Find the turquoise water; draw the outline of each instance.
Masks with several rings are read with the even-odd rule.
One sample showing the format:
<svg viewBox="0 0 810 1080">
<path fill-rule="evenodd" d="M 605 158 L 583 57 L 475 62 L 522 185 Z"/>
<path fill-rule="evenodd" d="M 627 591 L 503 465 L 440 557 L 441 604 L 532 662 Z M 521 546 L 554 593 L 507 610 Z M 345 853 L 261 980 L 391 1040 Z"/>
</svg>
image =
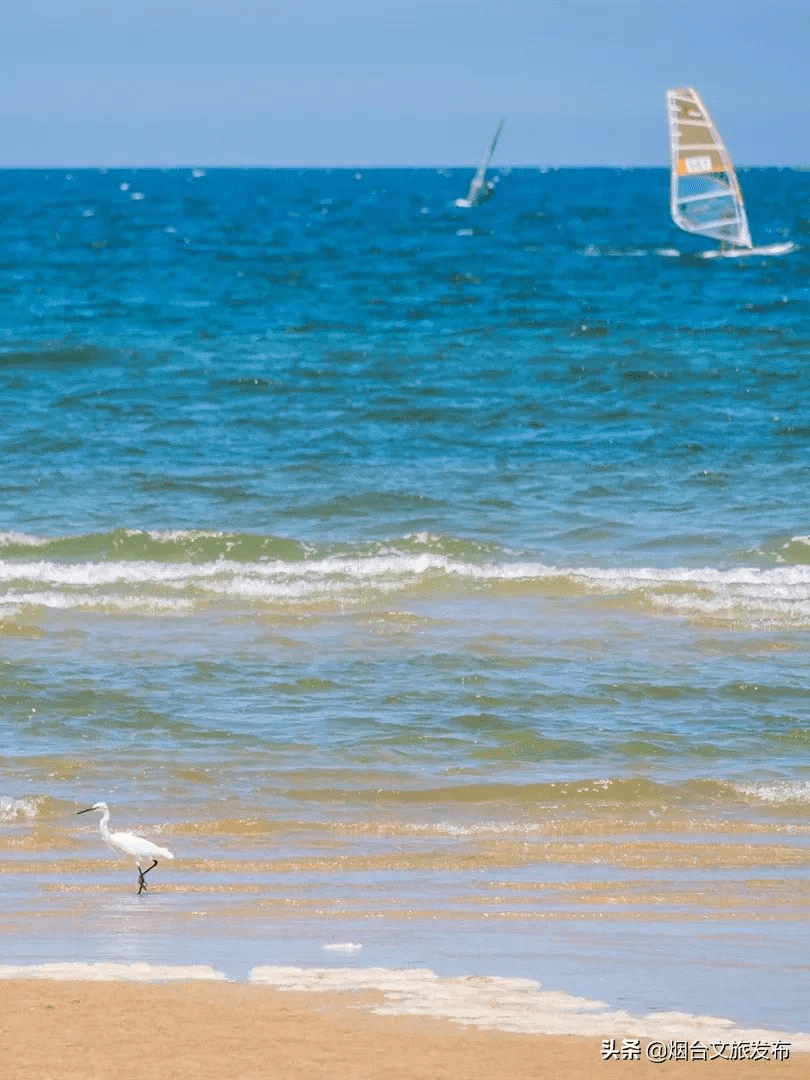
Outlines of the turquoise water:
<svg viewBox="0 0 810 1080">
<path fill-rule="evenodd" d="M 701 259 L 702 241 L 677 232 L 667 217 L 668 176 L 660 170 L 514 170 L 502 176 L 495 199 L 475 212 L 452 207 L 470 179 L 462 170 L 197 170 L 0 172 L 0 434 L 4 465 L 0 479 L 0 808 L 7 958 L 75 958 L 77 924 L 84 954 L 107 959 L 228 958 L 235 976 L 278 955 L 307 964 L 328 941 L 365 941 L 364 963 L 426 963 L 455 972 L 523 975 L 637 1007 L 693 1007 L 743 1020 L 807 1027 L 798 987 L 806 976 L 808 870 L 810 553 L 808 356 L 810 172 L 768 169 L 741 173 L 756 244 L 792 239 L 798 248 L 782 258 Z M 109 800 L 115 827 L 136 828 L 175 850 L 176 862 L 154 871 L 149 898 L 129 901 L 135 871 L 107 859 L 82 806 Z M 673 943 L 668 969 L 649 941 Z M 100 932 L 99 909 L 117 930 Z M 718 965 L 706 978 L 706 949 Z"/>
</svg>

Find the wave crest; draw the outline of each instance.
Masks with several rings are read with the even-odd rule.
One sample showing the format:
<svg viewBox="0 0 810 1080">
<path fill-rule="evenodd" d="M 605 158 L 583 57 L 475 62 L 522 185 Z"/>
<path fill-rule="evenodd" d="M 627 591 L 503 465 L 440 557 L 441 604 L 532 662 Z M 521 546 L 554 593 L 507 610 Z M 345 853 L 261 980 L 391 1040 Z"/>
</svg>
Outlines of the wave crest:
<svg viewBox="0 0 810 1080">
<path fill-rule="evenodd" d="M 14 533 L 0 534 L 0 614 L 18 613 L 24 607 L 174 614 L 214 604 L 275 607 L 371 605 L 393 596 L 421 598 L 471 592 L 535 596 L 598 596 L 632 608 L 749 627 L 810 627 L 810 565 L 791 563 L 770 568 L 564 567 L 524 558 L 501 548 L 464 539 L 415 534 L 392 541 L 320 546 L 273 536 L 197 531 L 152 531 L 120 530 L 109 533 L 46 539 Z"/>
</svg>

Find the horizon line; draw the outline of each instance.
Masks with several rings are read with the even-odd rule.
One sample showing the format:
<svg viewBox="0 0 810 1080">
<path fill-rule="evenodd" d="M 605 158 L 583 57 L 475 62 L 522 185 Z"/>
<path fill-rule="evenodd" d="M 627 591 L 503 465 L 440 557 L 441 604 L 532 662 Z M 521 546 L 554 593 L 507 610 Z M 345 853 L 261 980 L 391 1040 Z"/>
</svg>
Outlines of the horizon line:
<svg viewBox="0 0 810 1080">
<path fill-rule="evenodd" d="M 480 166 L 476 164 L 444 165 L 436 164 L 223 164 L 187 163 L 73 164 L 59 162 L 48 164 L 0 164 L 0 171 L 81 170 L 184 170 L 203 169 L 207 171 L 224 170 L 336 170 L 347 171 L 368 170 L 444 170 L 475 171 Z M 530 170 L 542 172 L 569 169 L 660 170 L 670 171 L 669 162 L 662 164 L 514 164 L 491 165 L 488 171 L 495 173 L 501 170 Z M 810 164 L 784 163 L 735 164 L 735 169 L 786 169 L 802 171 L 810 169 Z"/>
</svg>

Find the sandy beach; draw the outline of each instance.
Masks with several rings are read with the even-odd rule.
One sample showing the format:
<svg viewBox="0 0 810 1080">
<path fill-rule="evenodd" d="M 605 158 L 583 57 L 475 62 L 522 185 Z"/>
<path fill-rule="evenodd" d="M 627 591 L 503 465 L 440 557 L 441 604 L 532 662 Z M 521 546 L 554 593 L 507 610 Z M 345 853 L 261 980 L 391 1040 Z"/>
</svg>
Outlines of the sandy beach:
<svg viewBox="0 0 810 1080">
<path fill-rule="evenodd" d="M 601 1038 L 529 1035 L 478 1029 L 429 1018 L 376 1015 L 371 1011 L 382 997 L 373 993 L 347 994 L 286 993 L 265 987 L 238 983 L 192 981 L 169 984 L 15 979 L 2 981 L 3 1005 L 0 1035 L 6 1080 L 79 1080 L 136 1075 L 142 1080 L 253 1080 L 325 1077 L 336 1080 L 385 1077 L 394 1080 L 541 1080 L 609 1075 L 645 1080 L 649 1077 L 694 1075 L 709 1078 L 810 1077 L 810 1055 L 790 1053 L 788 1060 L 743 1060 L 667 1061 L 659 1065 L 644 1059 L 647 1040 L 641 1039 L 641 1060 L 603 1060 Z M 620 1046 L 627 1033 L 610 1032 Z"/>
</svg>

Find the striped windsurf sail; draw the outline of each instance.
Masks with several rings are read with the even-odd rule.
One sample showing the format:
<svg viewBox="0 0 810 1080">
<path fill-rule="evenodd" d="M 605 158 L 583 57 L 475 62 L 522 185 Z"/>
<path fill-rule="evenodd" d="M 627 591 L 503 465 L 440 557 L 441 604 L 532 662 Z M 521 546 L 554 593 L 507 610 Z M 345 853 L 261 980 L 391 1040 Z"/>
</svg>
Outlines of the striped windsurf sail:
<svg viewBox="0 0 810 1080">
<path fill-rule="evenodd" d="M 722 243 L 751 249 L 752 243 L 743 200 L 733 163 L 714 123 L 699 94 L 693 87 L 667 90 L 671 156 L 671 214 L 676 225 L 685 230 L 718 240 Z"/>
</svg>

